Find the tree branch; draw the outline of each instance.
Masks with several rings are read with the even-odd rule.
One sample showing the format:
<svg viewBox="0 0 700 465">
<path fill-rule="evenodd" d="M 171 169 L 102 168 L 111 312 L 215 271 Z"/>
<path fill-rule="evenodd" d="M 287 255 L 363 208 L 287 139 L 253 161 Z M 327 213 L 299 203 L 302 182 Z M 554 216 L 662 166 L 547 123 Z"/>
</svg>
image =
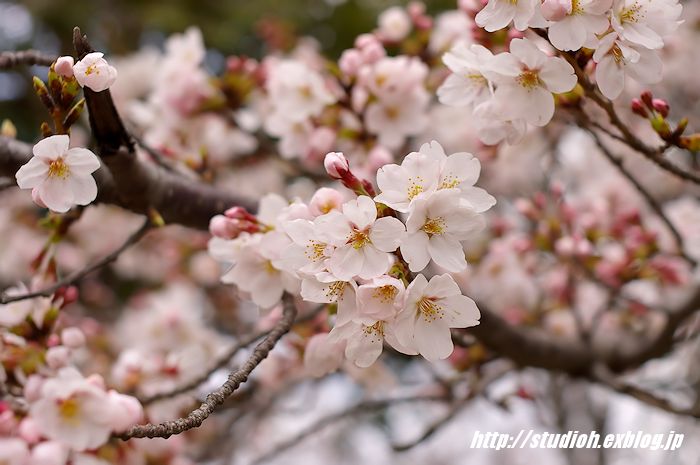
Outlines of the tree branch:
<svg viewBox="0 0 700 465">
<path fill-rule="evenodd" d="M 6 304 L 12 302 L 29 299 L 42 296 L 47 297 L 52 295 L 59 289 L 75 283 L 92 272 L 101 268 L 118 259 L 121 254 L 132 245 L 136 243 L 151 229 L 152 225 L 151 221 L 147 218 L 139 229 L 132 233 L 121 246 L 95 263 L 73 273 L 50 286 L 41 290 L 27 293 L 21 295 L 9 296 L 4 292 L 0 297 L 0 304 Z"/>
<path fill-rule="evenodd" d="M 0 69 L 8 69 L 22 65 L 33 65 L 50 66 L 58 58 L 36 50 L 26 50 L 24 51 L 9 51 L 0 53 Z"/>
<path fill-rule="evenodd" d="M 200 426 L 203 422 L 207 418 L 234 393 L 239 386 L 246 381 L 251 373 L 268 355 L 282 337 L 290 330 L 297 313 L 293 299 L 290 295 L 285 294 L 283 301 L 284 308 L 282 317 L 264 339 L 258 344 L 249 358 L 239 369 L 231 373 L 222 386 L 208 395 L 203 403 L 185 417 L 157 424 L 136 425 L 119 437 L 125 440 L 132 438 L 153 438 L 157 437 L 166 438 Z"/>
</svg>

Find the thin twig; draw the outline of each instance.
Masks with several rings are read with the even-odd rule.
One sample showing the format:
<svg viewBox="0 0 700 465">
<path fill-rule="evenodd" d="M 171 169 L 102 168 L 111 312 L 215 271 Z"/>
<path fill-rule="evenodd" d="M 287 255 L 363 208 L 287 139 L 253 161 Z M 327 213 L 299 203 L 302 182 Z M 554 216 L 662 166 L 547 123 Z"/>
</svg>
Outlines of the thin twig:
<svg viewBox="0 0 700 465">
<path fill-rule="evenodd" d="M 216 371 L 226 366 L 239 351 L 261 338 L 268 336 L 273 329 L 269 329 L 243 338 L 223 353 L 211 367 L 196 377 L 175 388 L 139 398 L 142 404 L 146 405 L 160 400 L 170 398 L 185 393 L 194 389 L 203 383 Z M 300 324 L 314 318 L 326 305 L 321 305 L 305 316 L 296 320 L 294 324 Z"/>
<path fill-rule="evenodd" d="M 664 224 L 671 234 L 675 243 L 678 252 L 685 261 L 692 266 L 697 265 L 697 261 L 686 253 L 683 246 L 684 242 L 682 236 L 664 212 L 662 207 L 651 194 L 625 167 L 622 158 L 613 154 L 609 148 L 604 144 L 599 135 L 592 130 L 588 130 L 601 150 L 603 154 L 634 187 L 642 196 L 650 207 Z"/>
<path fill-rule="evenodd" d="M 0 69 L 8 69 L 22 65 L 34 65 L 49 66 L 56 61 L 57 57 L 45 54 L 36 50 L 28 50 L 24 51 L 8 51 L 0 53 Z"/>
<path fill-rule="evenodd" d="M 239 369 L 231 373 L 222 386 L 209 394 L 201 405 L 186 416 L 175 420 L 166 421 L 159 424 L 148 424 L 135 426 L 119 437 L 125 440 L 132 438 L 155 437 L 166 438 L 200 426 L 208 417 L 234 393 L 239 386 L 247 380 L 251 373 L 268 355 L 278 342 L 290 329 L 297 313 L 293 298 L 286 293 L 283 299 L 284 308 L 282 317 L 264 339 L 258 344 L 249 358 Z"/>
<path fill-rule="evenodd" d="M 671 413 L 679 415 L 700 418 L 700 411 L 696 408 L 681 408 L 673 404 L 668 400 L 636 386 L 626 383 L 612 375 L 604 366 L 596 366 L 593 371 L 593 380 L 598 382 L 610 388 L 619 393 L 628 395 L 646 404 Z"/>
<path fill-rule="evenodd" d="M 266 453 L 257 458 L 251 465 L 256 465 L 268 461 L 289 449 L 297 445 L 308 437 L 333 424 L 351 417 L 362 414 L 369 413 L 385 409 L 391 406 L 404 403 L 425 402 L 442 402 L 448 399 L 447 395 L 419 395 L 413 396 L 366 401 L 342 411 L 325 417 L 304 429 L 294 436 L 280 443 Z"/>
<path fill-rule="evenodd" d="M 409 442 L 401 444 L 393 444 L 392 447 L 395 451 L 400 452 L 406 451 L 420 444 L 429 439 L 443 427 L 451 422 L 463 407 L 478 396 L 484 393 L 488 386 L 513 369 L 512 363 L 504 363 L 503 366 L 486 375 L 476 380 L 471 387 L 467 396 L 462 399 L 457 400 L 451 405 L 448 413 L 430 426 L 417 438 Z"/>
<path fill-rule="evenodd" d="M 90 273 L 103 267 L 116 260 L 120 255 L 123 252 L 132 245 L 136 243 L 151 229 L 152 225 L 150 219 L 146 219 L 140 228 L 130 235 L 124 243 L 112 252 L 93 264 L 88 266 L 69 275 L 65 278 L 58 281 L 54 284 L 44 289 L 19 295 L 8 296 L 5 292 L 0 297 L 0 304 L 6 304 L 12 302 L 39 297 L 47 297 L 52 295 L 59 289 L 75 283 Z"/>
</svg>

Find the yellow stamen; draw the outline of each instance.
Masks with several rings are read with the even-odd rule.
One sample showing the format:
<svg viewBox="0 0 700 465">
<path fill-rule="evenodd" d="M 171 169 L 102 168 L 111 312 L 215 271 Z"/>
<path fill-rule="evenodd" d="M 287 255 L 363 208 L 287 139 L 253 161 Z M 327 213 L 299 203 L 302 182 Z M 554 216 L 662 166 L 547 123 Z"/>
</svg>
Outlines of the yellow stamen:
<svg viewBox="0 0 700 465">
<path fill-rule="evenodd" d="M 409 200 L 411 200 L 418 195 L 424 191 L 423 184 L 424 179 L 419 176 L 415 178 L 409 178 L 409 184 L 407 194 Z"/>
<path fill-rule="evenodd" d="M 427 219 L 425 223 L 420 229 L 430 236 L 443 234 L 445 230 L 445 221 L 441 216 L 436 218 L 431 218 Z"/>
<path fill-rule="evenodd" d="M 388 303 L 393 302 L 395 298 L 398 293 L 398 289 L 394 286 L 390 285 L 387 285 L 376 288 L 373 294 L 373 298 L 380 300 L 383 303 Z"/>
<path fill-rule="evenodd" d="M 328 286 L 328 290 L 326 292 L 326 296 L 332 300 L 338 300 L 342 299 L 344 292 L 347 283 L 343 281 L 335 281 Z"/>
<path fill-rule="evenodd" d="M 62 157 L 60 157 L 53 161 L 49 164 L 48 177 L 58 177 L 64 179 L 68 176 L 69 171 L 69 167 L 64 161 Z"/>
<path fill-rule="evenodd" d="M 354 227 L 353 231 L 348 239 L 347 243 L 352 245 L 356 250 L 360 249 L 371 242 L 367 230 L 360 231 Z"/>
<path fill-rule="evenodd" d="M 326 248 L 326 244 L 321 242 L 314 241 L 310 241 L 306 247 L 305 256 L 311 261 L 317 261 L 326 257 L 324 253 Z"/>
<path fill-rule="evenodd" d="M 535 88 L 540 86 L 542 83 L 539 77 L 539 74 L 537 70 L 531 70 L 527 69 L 522 71 L 520 75 L 517 77 L 517 81 L 520 85 L 528 90 L 531 90 Z"/>
<path fill-rule="evenodd" d="M 66 421 L 71 422 L 76 422 L 78 416 L 80 412 L 80 405 L 78 401 L 72 397 L 68 399 L 58 401 L 58 411 L 61 418 Z"/>
<path fill-rule="evenodd" d="M 427 323 L 431 323 L 435 321 L 443 318 L 445 314 L 441 306 L 437 305 L 434 298 L 424 296 L 419 300 L 417 305 L 418 307 L 419 313 Z"/>
</svg>

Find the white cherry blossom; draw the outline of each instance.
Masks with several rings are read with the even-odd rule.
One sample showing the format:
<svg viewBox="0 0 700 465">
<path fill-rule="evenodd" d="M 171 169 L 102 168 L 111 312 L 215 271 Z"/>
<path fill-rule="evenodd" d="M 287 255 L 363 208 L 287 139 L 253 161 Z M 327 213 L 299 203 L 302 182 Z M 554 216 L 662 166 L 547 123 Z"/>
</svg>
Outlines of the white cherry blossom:
<svg viewBox="0 0 700 465">
<path fill-rule="evenodd" d="M 335 102 L 335 98 L 326 86 L 321 75 L 301 62 L 292 60 L 282 60 L 271 67 L 270 76 L 267 82 L 267 89 L 272 103 L 276 112 L 280 113 L 290 120 L 296 122 L 314 116 L 318 116 L 324 107 Z"/>
<path fill-rule="evenodd" d="M 397 313 L 403 300 L 405 289 L 403 282 L 393 277 L 386 275 L 382 275 L 368 282 L 357 287 L 357 291 L 358 311 L 357 310 L 356 320 L 365 323 L 382 320 L 386 321 L 393 320 Z"/>
<path fill-rule="evenodd" d="M 366 279 L 370 279 L 384 274 L 392 264 L 393 259 L 389 252 L 396 251 L 406 229 L 401 221 L 392 217 L 377 218 L 376 204 L 370 197 L 362 196 L 343 204 L 342 212 L 333 211 L 318 218 L 318 229 L 320 234 L 327 238 L 328 242 L 336 247 L 333 251 L 328 261 L 328 267 L 331 273 L 341 280 L 349 280 L 356 276 Z"/>
<path fill-rule="evenodd" d="M 552 23 L 547 31 L 551 43 L 559 50 L 577 50 L 586 45 L 590 48 L 594 48 L 597 42 L 596 34 L 600 34 L 606 31 L 610 26 L 610 21 L 607 14 L 612 6 L 612 0 L 563 0 L 566 7 L 566 16 Z"/>
<path fill-rule="evenodd" d="M 345 357 L 359 367 L 364 368 L 371 366 L 382 353 L 384 340 L 397 350 L 414 356 L 416 352 L 401 345 L 395 337 L 394 321 L 377 320 L 362 322 L 351 321 L 341 325 L 336 325 L 329 334 L 328 339 L 345 343 Z"/>
<path fill-rule="evenodd" d="M 54 135 L 41 140 L 33 148 L 33 157 L 17 171 L 16 176 L 17 182 L 20 188 L 25 189 L 32 188 L 33 197 L 51 210 L 57 212 L 66 212 L 74 205 L 87 205 L 96 199 L 97 193 L 97 184 L 91 174 L 101 166 L 99 160 L 95 154 L 86 148 L 69 148 L 69 135 Z"/>
<path fill-rule="evenodd" d="M 443 61 L 452 73 L 437 90 L 439 101 L 445 105 L 466 107 L 473 108 L 487 100 L 491 97 L 491 87 L 488 80 L 484 75 L 484 71 L 488 66 L 493 57 L 491 51 L 480 45 L 474 44 L 468 47 L 463 44 L 458 44 L 443 56 Z"/>
<path fill-rule="evenodd" d="M 555 108 L 553 93 L 562 93 L 570 91 L 575 87 L 577 80 L 573 68 L 564 59 L 547 55 L 528 39 L 513 39 L 510 45 L 511 53 L 503 53 L 495 56 L 489 71 L 492 79 L 497 85 L 495 96 L 499 112 L 508 120 L 522 119 L 536 126 L 544 126 L 552 119 Z"/>
<path fill-rule="evenodd" d="M 663 38 L 676 30 L 681 23 L 679 19 L 682 12 L 682 5 L 676 0 L 615 0 L 613 7 L 612 26 L 621 38 L 635 44 L 651 49 L 660 49 L 664 46 Z"/>
<path fill-rule="evenodd" d="M 113 85 L 117 77 L 117 70 L 104 59 L 104 54 L 100 52 L 93 52 L 88 54 L 72 66 L 74 75 L 78 83 L 83 87 L 87 87 L 96 92 L 104 91 Z"/>
<path fill-rule="evenodd" d="M 594 54 L 593 58 L 597 63 L 595 74 L 597 84 L 603 94 L 610 99 L 618 98 L 624 89 L 627 76 L 643 84 L 653 84 L 661 81 L 663 72 L 661 60 L 657 52 L 628 42 L 622 41 L 616 33 L 610 33 L 603 38 Z"/>
<path fill-rule="evenodd" d="M 406 156 L 400 165 L 393 164 L 385 165 L 377 171 L 377 185 L 382 192 L 375 197 L 375 201 L 386 205 L 400 212 L 408 212 L 411 201 L 419 194 L 436 190 L 438 186 L 440 167 L 439 161 L 422 153 L 413 152 Z"/>
<path fill-rule="evenodd" d="M 486 211 L 496 203 L 496 199 L 483 189 L 474 186 L 479 177 L 481 168 L 480 161 L 471 154 L 466 152 L 458 152 L 448 156 L 441 145 L 434 140 L 421 146 L 418 152 L 439 161 L 440 170 L 437 189 L 458 189 L 463 199 L 467 201 L 474 210 L 479 213 Z"/>
<path fill-rule="evenodd" d="M 530 26 L 531 21 L 539 9 L 539 0 L 489 0 L 487 5 L 476 15 L 475 20 L 477 24 L 489 32 L 493 32 L 504 28 L 513 22 L 517 30 L 523 31 Z"/>
<path fill-rule="evenodd" d="M 467 239 L 473 234 L 484 228 L 485 222 L 482 215 L 478 214 L 466 201 L 461 198 L 459 190 L 455 189 L 444 189 L 428 195 L 420 195 L 412 205 L 407 221 L 407 234 L 401 244 L 401 254 L 408 263 L 411 271 L 417 272 L 423 270 L 428 264 L 431 259 L 438 265 L 448 271 L 457 272 L 465 270 L 467 266 L 463 248 L 460 241 Z"/>
<path fill-rule="evenodd" d="M 328 272 L 322 272 L 313 277 L 307 277 L 302 280 L 301 287 L 301 295 L 304 300 L 317 303 L 333 303 L 337 304 L 337 324 L 343 324 L 349 321 L 356 317 L 357 313 L 356 285 L 355 281 L 344 281 L 340 280 Z"/>
<path fill-rule="evenodd" d="M 417 276 L 407 289 L 407 295 L 404 308 L 397 318 L 395 326 L 397 339 L 400 344 L 419 353 L 429 361 L 434 361 L 446 358 L 452 353 L 454 347 L 452 341 L 450 328 L 464 328 L 479 325 L 480 312 L 472 299 L 461 294 L 459 287 L 449 274 L 435 276 L 428 281 L 422 274 Z"/>
</svg>

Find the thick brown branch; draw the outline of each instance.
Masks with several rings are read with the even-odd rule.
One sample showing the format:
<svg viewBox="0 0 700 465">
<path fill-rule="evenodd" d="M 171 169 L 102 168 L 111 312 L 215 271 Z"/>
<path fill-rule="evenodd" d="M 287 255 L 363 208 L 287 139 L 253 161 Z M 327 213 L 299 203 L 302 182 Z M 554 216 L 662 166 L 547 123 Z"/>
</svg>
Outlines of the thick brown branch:
<svg viewBox="0 0 700 465">
<path fill-rule="evenodd" d="M 43 296 L 47 297 L 53 295 L 57 290 L 75 283 L 87 275 L 117 260 L 121 253 L 137 242 L 149 231 L 152 226 L 150 219 L 147 218 L 141 227 L 129 236 L 123 244 L 115 250 L 98 261 L 86 267 L 71 274 L 65 278 L 58 281 L 54 284 L 41 290 L 27 293 L 22 295 L 10 296 L 4 293 L 0 297 L 0 304 L 6 304 L 12 302 Z"/>
<path fill-rule="evenodd" d="M 34 65 L 49 66 L 58 58 L 35 50 L 27 50 L 25 51 L 9 51 L 0 53 L 0 69 L 8 69 L 22 65 Z"/>
<path fill-rule="evenodd" d="M 153 164 L 140 160 L 135 153 L 124 152 L 118 156 L 102 159 L 103 165 L 94 175 L 98 185 L 98 202 L 113 204 L 140 214 L 147 215 L 152 207 L 168 222 L 204 230 L 208 228 L 209 220 L 215 215 L 234 205 L 242 206 L 251 211 L 255 210 L 255 203 L 206 184 L 196 182 L 165 170 Z M 14 177 L 17 170 L 31 158 L 31 145 L 0 135 L 0 176 Z"/>
<path fill-rule="evenodd" d="M 268 355 L 278 342 L 290 329 L 297 313 L 293 299 L 290 295 L 286 294 L 283 299 L 284 308 L 282 317 L 269 334 L 258 344 L 249 358 L 240 368 L 231 374 L 223 385 L 212 393 L 208 394 L 205 400 L 200 406 L 185 417 L 157 424 L 148 424 L 135 426 L 119 437 L 123 439 L 147 437 L 151 438 L 158 437 L 166 438 L 200 426 L 203 422 L 207 418 L 234 393 L 239 386 L 246 381 L 251 373 Z"/>
</svg>

